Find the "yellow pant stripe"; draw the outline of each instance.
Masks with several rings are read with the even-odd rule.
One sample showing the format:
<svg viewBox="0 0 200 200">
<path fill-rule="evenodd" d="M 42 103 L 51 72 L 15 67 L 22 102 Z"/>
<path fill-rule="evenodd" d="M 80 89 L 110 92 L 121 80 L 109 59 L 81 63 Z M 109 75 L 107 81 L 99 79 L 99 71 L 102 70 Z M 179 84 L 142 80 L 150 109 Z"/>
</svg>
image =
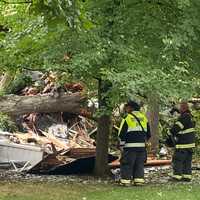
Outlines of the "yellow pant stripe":
<svg viewBox="0 0 200 200">
<path fill-rule="evenodd" d="M 173 175 L 172 177 L 178 180 L 181 180 L 182 178 L 182 176 L 180 175 Z"/>
<path fill-rule="evenodd" d="M 131 182 L 131 180 L 126 179 L 122 179 L 121 178 L 120 183 L 125 184 L 130 184 Z"/>
<path fill-rule="evenodd" d="M 183 174 L 182 177 L 188 179 L 192 179 L 192 175 L 187 174 Z"/>
<path fill-rule="evenodd" d="M 144 183 L 145 182 L 143 178 L 136 178 L 134 179 L 134 183 L 137 183 L 135 184 L 140 183 Z"/>
</svg>

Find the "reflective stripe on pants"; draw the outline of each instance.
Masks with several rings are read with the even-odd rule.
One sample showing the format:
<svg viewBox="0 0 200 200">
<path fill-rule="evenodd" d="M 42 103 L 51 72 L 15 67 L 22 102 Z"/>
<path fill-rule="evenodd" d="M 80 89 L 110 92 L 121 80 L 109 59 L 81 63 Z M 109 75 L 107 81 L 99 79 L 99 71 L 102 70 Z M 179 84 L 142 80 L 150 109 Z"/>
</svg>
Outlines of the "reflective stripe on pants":
<svg viewBox="0 0 200 200">
<path fill-rule="evenodd" d="M 135 184 L 139 183 L 137 184 L 141 184 L 145 183 L 144 179 L 142 178 L 136 178 L 135 177 L 134 182 Z"/>
<path fill-rule="evenodd" d="M 124 147 L 129 147 L 127 148 L 136 147 L 145 147 L 145 143 L 126 143 Z"/>
<path fill-rule="evenodd" d="M 182 178 L 182 176 L 180 175 L 174 175 L 176 174 L 172 175 L 173 178 L 177 180 L 181 180 Z"/>
<path fill-rule="evenodd" d="M 125 184 L 130 184 L 131 182 L 131 180 L 125 179 L 120 179 L 120 183 Z"/>
<path fill-rule="evenodd" d="M 184 174 L 183 173 L 182 178 L 188 179 L 192 179 L 192 175 L 188 174 Z"/>
</svg>

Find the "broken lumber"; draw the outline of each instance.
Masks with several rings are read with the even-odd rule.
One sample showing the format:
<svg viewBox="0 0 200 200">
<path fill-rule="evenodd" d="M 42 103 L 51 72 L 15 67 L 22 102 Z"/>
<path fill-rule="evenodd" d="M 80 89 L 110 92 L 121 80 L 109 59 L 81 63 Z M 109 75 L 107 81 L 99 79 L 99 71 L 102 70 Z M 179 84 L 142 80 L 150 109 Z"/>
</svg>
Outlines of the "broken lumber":
<svg viewBox="0 0 200 200">
<path fill-rule="evenodd" d="M 38 95 L 30 96 L 7 95 L 0 97 L 0 112 L 14 116 L 35 112 L 40 113 L 64 112 L 79 114 L 80 112 L 81 107 L 81 103 L 83 103 L 85 99 L 80 93 L 68 94 L 62 93 L 55 97 L 55 96 L 51 94 Z"/>
<path fill-rule="evenodd" d="M 60 148 L 60 149 L 64 149 L 67 150 L 71 148 L 65 143 L 56 138 L 55 136 L 49 133 L 42 131 L 41 131 L 43 135 L 45 135 L 48 139 L 49 140 L 56 146 Z"/>
</svg>

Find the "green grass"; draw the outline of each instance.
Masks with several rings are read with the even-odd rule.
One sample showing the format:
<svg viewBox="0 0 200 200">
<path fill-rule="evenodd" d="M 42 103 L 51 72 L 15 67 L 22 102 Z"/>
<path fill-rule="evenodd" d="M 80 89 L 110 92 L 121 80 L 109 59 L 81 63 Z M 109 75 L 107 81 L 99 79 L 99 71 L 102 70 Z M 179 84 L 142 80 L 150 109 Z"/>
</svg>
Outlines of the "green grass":
<svg viewBox="0 0 200 200">
<path fill-rule="evenodd" d="M 160 185 L 148 185 L 141 187 L 135 187 L 125 188 L 110 184 L 101 184 L 67 183 L 45 183 L 17 182 L 13 183 L 5 182 L 0 182 L 0 200 L 200 200 L 200 185 L 184 184 L 169 184 L 158 186 Z"/>
</svg>

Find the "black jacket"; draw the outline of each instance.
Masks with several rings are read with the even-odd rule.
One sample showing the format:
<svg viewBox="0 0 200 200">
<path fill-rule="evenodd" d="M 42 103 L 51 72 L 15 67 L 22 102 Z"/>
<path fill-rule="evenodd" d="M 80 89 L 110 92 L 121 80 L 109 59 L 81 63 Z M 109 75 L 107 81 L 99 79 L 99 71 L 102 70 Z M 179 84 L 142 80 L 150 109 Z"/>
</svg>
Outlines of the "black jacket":
<svg viewBox="0 0 200 200">
<path fill-rule="evenodd" d="M 195 123 L 192 118 L 190 111 L 185 111 L 187 112 L 182 113 L 176 122 L 172 127 L 169 132 L 169 139 L 171 136 L 172 141 L 177 149 L 180 149 L 191 148 L 195 147 Z"/>
</svg>

